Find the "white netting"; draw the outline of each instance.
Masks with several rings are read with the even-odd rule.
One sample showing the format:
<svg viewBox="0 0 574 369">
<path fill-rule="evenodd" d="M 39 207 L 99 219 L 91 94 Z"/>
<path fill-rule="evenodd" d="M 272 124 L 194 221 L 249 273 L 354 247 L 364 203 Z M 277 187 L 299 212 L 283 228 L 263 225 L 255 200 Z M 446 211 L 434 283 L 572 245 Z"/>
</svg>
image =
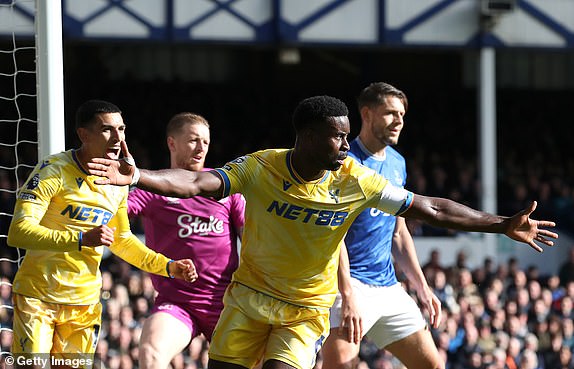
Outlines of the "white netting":
<svg viewBox="0 0 574 369">
<path fill-rule="evenodd" d="M 36 98 L 36 70 L 35 66 L 36 52 L 34 30 L 35 0 L 0 0 L 0 300 L 0 344 L 2 360 L 10 349 L 12 338 L 12 317 L 11 284 L 19 262 L 23 255 L 22 251 L 6 246 L 7 234 L 12 215 L 17 190 L 22 184 L 37 161 L 38 156 Z"/>
</svg>

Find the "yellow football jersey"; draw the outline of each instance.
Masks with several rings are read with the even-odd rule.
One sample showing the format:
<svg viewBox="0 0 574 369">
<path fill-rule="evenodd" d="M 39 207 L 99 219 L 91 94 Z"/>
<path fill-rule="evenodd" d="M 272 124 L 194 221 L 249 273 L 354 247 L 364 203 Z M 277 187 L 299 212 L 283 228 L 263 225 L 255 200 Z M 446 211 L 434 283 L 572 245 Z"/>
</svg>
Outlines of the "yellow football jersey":
<svg viewBox="0 0 574 369">
<path fill-rule="evenodd" d="M 382 206 L 381 194 L 389 181 L 350 158 L 346 159 L 343 166 L 338 171 L 326 171 L 324 177 L 314 182 L 305 182 L 293 169 L 291 163 L 291 149 L 260 151 L 237 159 L 216 170 L 224 181 L 224 196 L 238 192 L 242 193 L 246 199 L 245 222 L 240 265 L 232 278 L 237 282 L 289 303 L 312 307 L 329 308 L 333 303 L 337 288 L 337 272 L 340 243 L 355 217 L 365 208 Z M 396 213 L 396 204 L 388 200 L 389 208 L 380 210 Z"/>
<path fill-rule="evenodd" d="M 99 267 L 104 247 L 80 247 L 81 232 L 105 224 L 115 229 L 114 242 L 110 248 L 112 252 L 128 262 L 146 271 L 166 276 L 166 265 L 169 259 L 149 249 L 130 231 L 127 213 L 127 202 L 128 186 L 94 185 L 96 177 L 88 174 L 78 162 L 73 150 L 49 156 L 37 165 L 19 192 L 8 236 L 8 244 L 15 247 L 26 249 L 26 254 L 13 282 L 13 292 L 23 295 L 34 297 L 47 302 L 80 305 L 94 304 L 100 301 L 101 278 Z"/>
</svg>

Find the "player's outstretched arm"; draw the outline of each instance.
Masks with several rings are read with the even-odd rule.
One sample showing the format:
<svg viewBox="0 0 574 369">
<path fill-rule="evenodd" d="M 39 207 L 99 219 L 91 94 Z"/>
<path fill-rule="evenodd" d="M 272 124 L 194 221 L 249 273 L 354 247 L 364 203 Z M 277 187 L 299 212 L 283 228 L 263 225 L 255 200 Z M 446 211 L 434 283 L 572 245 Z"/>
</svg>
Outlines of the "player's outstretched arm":
<svg viewBox="0 0 574 369">
<path fill-rule="evenodd" d="M 223 183 L 219 176 L 212 172 L 197 172 L 180 169 L 169 169 L 153 171 L 149 170 L 140 170 L 136 168 L 134 160 L 129 151 L 126 143 L 123 140 L 121 144 L 124 158 L 119 160 L 113 160 L 102 158 L 95 158 L 87 164 L 90 174 L 102 177 L 102 179 L 96 180 L 96 184 L 103 184 L 126 185 L 133 184 L 145 190 L 162 195 L 186 198 L 197 195 L 221 198 L 223 187 Z"/>
<path fill-rule="evenodd" d="M 472 232 L 498 233 L 506 235 L 512 239 L 527 244 L 538 252 L 544 251 L 536 242 L 549 246 L 553 245 L 552 239 L 558 238 L 557 234 L 543 228 L 556 227 L 554 222 L 531 219 L 530 215 L 536 210 L 537 202 L 533 202 L 525 209 L 510 217 L 495 215 L 476 210 L 448 199 L 415 195 L 411 207 L 401 216 L 420 219 L 434 226 Z"/>
</svg>

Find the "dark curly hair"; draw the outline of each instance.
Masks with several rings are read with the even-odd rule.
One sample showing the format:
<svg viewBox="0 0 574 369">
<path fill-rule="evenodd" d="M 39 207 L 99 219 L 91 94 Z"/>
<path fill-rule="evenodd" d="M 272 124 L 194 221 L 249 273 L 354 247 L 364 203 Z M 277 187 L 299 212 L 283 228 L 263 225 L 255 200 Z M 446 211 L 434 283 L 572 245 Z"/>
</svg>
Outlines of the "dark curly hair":
<svg viewBox="0 0 574 369">
<path fill-rule="evenodd" d="M 322 96 L 316 96 L 304 99 L 297 106 L 293 114 L 292 123 L 297 133 L 298 132 L 319 123 L 327 122 L 330 117 L 347 116 L 348 114 L 348 108 L 344 102 L 334 97 L 324 95 Z"/>
</svg>

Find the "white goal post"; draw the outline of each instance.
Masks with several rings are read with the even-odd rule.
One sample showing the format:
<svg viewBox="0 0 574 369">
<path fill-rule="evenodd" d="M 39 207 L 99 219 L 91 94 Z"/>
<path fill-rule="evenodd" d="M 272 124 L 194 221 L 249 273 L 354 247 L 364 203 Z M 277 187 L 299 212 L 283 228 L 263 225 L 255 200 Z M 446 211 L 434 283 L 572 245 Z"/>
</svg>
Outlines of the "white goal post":
<svg viewBox="0 0 574 369">
<path fill-rule="evenodd" d="M 64 110 L 61 0 L 0 0 L 0 293 L 5 296 L 4 292 L 11 287 L 13 274 L 23 257 L 22 251 L 7 246 L 7 231 L 13 215 L 13 206 L 19 187 L 23 185 L 27 176 L 39 159 L 47 155 L 65 150 L 65 131 Z M 4 298 L 0 304 L 0 338 L 5 342 L 4 335 L 11 335 L 11 315 L 12 307 Z M 7 352 L 0 351 L 0 366 L 4 363 Z"/>
<path fill-rule="evenodd" d="M 36 0 L 36 11 L 35 32 L 37 52 L 37 96 L 38 118 L 38 157 L 41 158 L 49 154 L 65 151 L 64 91 L 63 86 L 63 60 L 62 37 L 62 13 L 60 0 Z"/>
</svg>

